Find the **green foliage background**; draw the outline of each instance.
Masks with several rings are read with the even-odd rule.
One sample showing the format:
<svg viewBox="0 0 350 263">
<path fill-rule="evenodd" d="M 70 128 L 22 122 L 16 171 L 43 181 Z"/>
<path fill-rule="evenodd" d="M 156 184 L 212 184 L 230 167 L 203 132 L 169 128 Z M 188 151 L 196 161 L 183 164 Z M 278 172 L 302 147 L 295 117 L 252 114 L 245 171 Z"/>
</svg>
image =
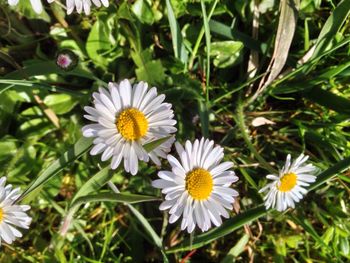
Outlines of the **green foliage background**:
<svg viewBox="0 0 350 263">
<path fill-rule="evenodd" d="M 159 262 L 163 261 L 178 262 L 185 258 L 192 262 L 348 262 L 350 258 L 350 227 L 349 216 L 350 174 L 348 169 L 350 152 L 350 106 L 349 19 L 350 1 L 301 0 L 295 33 L 282 75 L 252 100 L 272 56 L 280 14 L 279 2 L 271 0 L 253 1 L 237 0 L 173 1 L 114 1 L 109 8 L 94 9 L 91 16 L 77 15 L 66 16 L 60 4 L 45 5 L 45 11 L 40 16 L 32 12 L 29 1 L 22 0 L 17 8 L 12 9 L 2 0 L 0 8 L 0 165 L 0 175 L 8 177 L 9 182 L 25 190 L 33 181 L 43 175 L 51 179 L 37 185 L 22 201 L 31 205 L 32 226 L 22 238 L 10 246 L 4 244 L 0 253 L 0 262 Z M 83 118 L 83 106 L 91 104 L 91 92 L 111 81 L 119 81 L 125 78 L 147 81 L 167 96 L 167 101 L 173 104 L 178 124 L 177 140 L 182 141 L 203 136 L 209 137 L 225 147 L 226 159 L 235 162 L 235 170 L 240 180 L 235 186 L 241 194 L 230 219 L 220 228 L 203 235 L 197 231 L 193 236 L 180 232 L 178 224 L 167 225 L 167 215 L 159 212 L 158 207 L 161 194 L 149 184 L 156 177 L 157 167 L 143 164 L 138 175 L 133 177 L 121 171 L 113 173 L 103 168 L 107 165 L 85 153 L 90 145 L 88 140 L 81 140 L 81 127 L 87 123 Z M 256 192 L 266 183 L 265 176 L 270 166 L 274 169 L 281 167 L 288 153 L 295 157 L 302 152 L 310 155 L 312 162 L 324 173 L 304 200 L 294 210 L 284 213 L 266 212 L 260 206 L 263 198 Z M 72 49 L 80 58 L 79 66 L 70 73 L 57 68 L 54 61 L 56 52 L 63 48 Z M 251 52 L 259 56 L 258 70 L 253 77 L 247 70 Z M 252 37 L 253 10 L 255 6 L 259 14 L 259 32 L 257 40 Z M 61 225 L 67 215 L 71 216 L 71 227 L 63 238 L 60 234 Z M 256 127 L 251 124 L 256 117 L 263 117 L 275 123 Z M 312 57 L 305 63 L 297 63 L 311 47 L 316 47 Z M 106 183 L 110 179 L 123 194 L 114 195 Z M 236 218 L 236 213 L 244 213 Z"/>
</svg>

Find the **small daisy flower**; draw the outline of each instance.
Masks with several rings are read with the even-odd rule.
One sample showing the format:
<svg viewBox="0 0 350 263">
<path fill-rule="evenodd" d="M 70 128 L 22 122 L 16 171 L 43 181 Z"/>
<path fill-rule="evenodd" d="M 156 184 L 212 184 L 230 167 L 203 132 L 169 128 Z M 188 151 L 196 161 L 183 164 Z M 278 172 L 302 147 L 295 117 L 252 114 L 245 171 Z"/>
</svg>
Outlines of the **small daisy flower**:
<svg viewBox="0 0 350 263">
<path fill-rule="evenodd" d="M 66 0 L 67 12 L 68 15 L 72 13 L 75 7 L 79 15 L 83 10 L 86 15 L 89 15 L 91 10 L 91 5 L 93 4 L 98 7 L 101 7 L 101 2 L 103 6 L 108 7 L 109 5 L 109 1 L 107 0 Z"/>
<path fill-rule="evenodd" d="M 294 208 L 296 203 L 300 201 L 307 192 L 306 188 L 312 183 L 315 182 L 316 178 L 314 174 L 317 170 L 317 168 L 311 164 L 305 164 L 309 157 L 303 154 L 300 155 L 295 161 L 291 163 L 291 157 L 289 153 L 286 159 L 286 163 L 280 172 L 278 176 L 273 174 L 267 175 L 267 179 L 273 180 L 259 191 L 260 193 L 264 192 L 268 190 L 267 194 L 264 198 L 266 209 L 275 208 L 279 211 L 283 211 L 290 207 Z"/>
<path fill-rule="evenodd" d="M 204 232 L 211 228 L 212 224 L 218 226 L 222 224 L 222 217 L 228 218 L 229 214 L 226 209 L 231 210 L 236 197 L 238 196 L 238 192 L 229 186 L 238 180 L 238 178 L 233 171 L 228 171 L 233 165 L 232 161 L 220 163 L 224 156 L 223 148 L 219 146 L 214 146 L 214 141 L 202 138 L 199 142 L 198 138 L 193 144 L 189 141 L 186 141 L 184 149 L 179 143 L 175 143 L 176 149 L 181 161 L 169 154 L 167 158 L 173 170 L 169 171 L 159 171 L 158 176 L 162 179 L 158 179 L 152 182 L 153 187 L 160 188 L 165 195 L 165 200 L 160 206 L 160 210 L 169 210 L 170 217 L 169 222 L 174 223 L 182 216 L 181 229 L 191 233 L 194 229 L 196 225 Z"/>
<path fill-rule="evenodd" d="M 56 59 L 56 65 L 60 68 L 66 71 L 68 71 L 72 70 L 77 66 L 78 60 L 78 56 L 72 51 L 68 49 L 64 49 L 57 52 Z"/>
<path fill-rule="evenodd" d="M 22 237 L 22 233 L 16 228 L 21 228 L 28 229 L 31 222 L 31 218 L 26 213 L 31 207 L 27 205 L 16 205 L 15 202 L 20 196 L 20 188 L 12 189 L 12 185 L 5 186 L 6 181 L 6 177 L 1 177 L 0 180 L 0 246 L 2 241 L 11 244 L 17 238 Z"/>
<path fill-rule="evenodd" d="M 124 170 L 134 175 L 138 172 L 138 160 L 148 162 L 149 158 L 157 165 L 161 165 L 159 157 L 165 158 L 170 149 L 175 138 L 171 137 L 152 151 L 147 153 L 143 146 L 151 142 L 167 137 L 178 130 L 174 126 L 176 123 L 172 109 L 172 105 L 168 103 L 163 103 L 165 95 L 157 95 L 157 89 L 154 87 L 148 90 L 148 84 L 144 82 L 140 82 L 132 87 L 128 79 L 119 82 L 121 84 L 111 83 L 108 84 L 108 90 L 100 87 L 99 92 L 93 92 L 94 103 L 94 107 L 85 107 L 84 109 L 88 114 L 83 117 L 97 123 L 84 126 L 82 130 L 85 137 L 95 137 L 94 146 L 91 151 L 91 155 L 96 155 L 102 153 L 101 160 L 105 161 L 112 158 L 111 165 L 111 169 L 116 169 L 124 158 Z"/>
<path fill-rule="evenodd" d="M 30 0 L 30 2 L 34 11 L 36 12 L 34 13 L 40 14 L 42 12 L 43 8 L 41 0 Z M 8 0 L 8 4 L 11 6 L 16 6 L 18 4 L 19 0 Z M 29 0 L 25 0 L 23 1 L 27 1 Z M 48 1 L 49 3 L 51 2 L 49 1 Z"/>
</svg>

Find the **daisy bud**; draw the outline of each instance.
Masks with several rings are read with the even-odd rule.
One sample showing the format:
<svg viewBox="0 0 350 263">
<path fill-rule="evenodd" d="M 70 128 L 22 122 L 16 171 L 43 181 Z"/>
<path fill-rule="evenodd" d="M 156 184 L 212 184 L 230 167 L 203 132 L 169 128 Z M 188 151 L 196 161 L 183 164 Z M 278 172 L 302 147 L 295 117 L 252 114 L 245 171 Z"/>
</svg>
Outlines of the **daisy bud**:
<svg viewBox="0 0 350 263">
<path fill-rule="evenodd" d="M 59 51 L 58 52 L 56 56 L 56 65 L 63 70 L 67 71 L 71 71 L 72 70 L 77 66 L 78 62 L 78 56 L 72 51 L 68 49 L 63 49 Z"/>
</svg>

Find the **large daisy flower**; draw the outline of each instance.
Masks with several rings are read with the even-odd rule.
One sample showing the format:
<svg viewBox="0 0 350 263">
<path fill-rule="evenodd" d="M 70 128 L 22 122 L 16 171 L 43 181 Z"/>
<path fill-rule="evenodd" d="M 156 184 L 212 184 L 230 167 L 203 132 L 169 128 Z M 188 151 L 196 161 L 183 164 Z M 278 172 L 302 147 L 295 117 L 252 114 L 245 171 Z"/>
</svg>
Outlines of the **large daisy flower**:
<svg viewBox="0 0 350 263">
<path fill-rule="evenodd" d="M 83 117 L 97 123 L 84 126 L 82 130 L 85 137 L 96 137 L 93 142 L 95 145 L 90 152 L 93 156 L 102 153 L 101 160 L 105 161 L 112 158 L 111 165 L 111 169 L 116 169 L 124 158 L 124 169 L 134 175 L 138 172 L 138 159 L 147 162 L 151 158 L 153 162 L 159 166 L 161 164 L 158 156 L 165 158 L 170 149 L 175 138 L 172 137 L 150 152 L 148 154 L 143 146 L 146 144 L 159 139 L 167 137 L 172 133 L 176 132 L 174 116 L 172 109 L 172 105 L 168 103 L 163 103 L 165 95 L 157 95 L 157 90 L 155 87 L 148 89 L 147 83 L 141 82 L 132 87 L 128 79 L 119 82 L 121 84 L 111 83 L 108 84 L 108 90 L 100 87 L 99 92 L 93 92 L 94 103 L 94 107 L 85 107 L 84 109 L 88 114 Z"/>
<path fill-rule="evenodd" d="M 316 177 L 314 174 L 317 170 L 317 168 L 311 164 L 305 164 L 309 157 L 305 155 L 301 154 L 295 161 L 291 162 L 291 157 L 288 153 L 284 167 L 280 170 L 279 175 L 275 175 L 271 174 L 267 175 L 267 179 L 273 180 L 259 191 L 260 193 L 263 192 L 268 191 L 267 195 L 264 198 L 266 209 L 275 208 L 279 211 L 283 211 L 290 207 L 294 208 L 296 203 L 300 201 L 307 192 L 306 188 L 312 183 L 315 182 Z"/>
<path fill-rule="evenodd" d="M 27 205 L 16 205 L 15 202 L 20 196 L 20 188 L 12 189 L 12 185 L 5 186 L 6 181 L 6 177 L 1 177 L 0 180 L 0 246 L 2 241 L 11 244 L 17 238 L 22 237 L 22 233 L 16 228 L 21 228 L 28 229 L 31 222 L 31 218 L 25 212 L 31 208 Z"/>
<path fill-rule="evenodd" d="M 231 210 L 233 202 L 239 193 L 229 186 L 238 180 L 238 178 L 233 171 L 228 170 L 233 166 L 233 162 L 226 162 L 220 163 L 224 156 L 223 148 L 219 146 L 214 146 L 214 141 L 202 138 L 200 141 L 196 139 L 193 145 L 190 141 L 186 141 L 184 149 L 179 143 L 175 143 L 177 152 L 180 158 L 180 162 L 170 154 L 167 158 L 172 167 L 172 171 L 159 171 L 158 176 L 162 179 L 158 179 L 152 182 L 153 186 L 161 189 L 165 196 L 165 200 L 160 206 L 160 210 L 165 210 L 170 209 L 169 213 L 170 215 L 169 222 L 174 223 L 182 216 L 181 230 L 187 229 L 188 233 L 192 232 L 197 224 L 202 231 L 206 231 L 211 228 L 212 222 L 216 227 L 222 224 L 221 216 L 228 218 L 229 214 L 226 209 Z"/>
<path fill-rule="evenodd" d="M 91 11 L 91 5 L 93 4 L 98 7 L 101 7 L 101 2 L 103 6 L 108 7 L 109 5 L 109 1 L 107 0 L 66 0 L 67 12 L 68 15 L 72 13 L 75 8 L 76 8 L 76 11 L 80 14 L 83 10 L 86 15 L 89 15 Z"/>
</svg>

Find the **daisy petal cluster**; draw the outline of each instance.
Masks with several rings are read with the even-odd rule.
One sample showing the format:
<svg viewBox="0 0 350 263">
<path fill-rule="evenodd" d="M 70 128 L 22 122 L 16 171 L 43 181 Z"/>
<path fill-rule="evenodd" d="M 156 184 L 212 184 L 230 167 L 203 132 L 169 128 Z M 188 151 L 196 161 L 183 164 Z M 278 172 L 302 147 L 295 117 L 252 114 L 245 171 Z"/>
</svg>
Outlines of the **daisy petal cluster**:
<svg viewBox="0 0 350 263">
<path fill-rule="evenodd" d="M 27 205 L 20 205 L 14 204 L 20 195 L 20 188 L 12 189 L 12 185 L 5 185 L 6 181 L 6 177 L 1 177 L 0 180 L 0 246 L 3 241 L 9 244 L 11 244 L 18 238 L 22 237 L 22 233 L 16 228 L 21 228 L 28 229 L 31 222 L 31 217 L 28 216 L 26 212 L 31 208 Z"/>
<path fill-rule="evenodd" d="M 290 154 L 288 154 L 284 167 L 280 170 L 279 175 L 275 175 L 271 174 L 267 175 L 267 179 L 272 180 L 272 182 L 268 184 L 259 191 L 260 193 L 268 191 L 264 198 L 266 209 L 275 208 L 279 211 L 284 211 L 289 207 L 294 208 L 296 203 L 300 201 L 307 192 L 306 188 L 312 183 L 316 181 L 316 176 L 314 175 L 317 170 L 317 168 L 311 164 L 305 164 L 309 157 L 306 155 L 301 154 L 299 157 L 292 162 Z"/>
<path fill-rule="evenodd" d="M 147 83 L 141 82 L 132 86 L 129 80 L 125 79 L 118 84 L 109 82 L 108 89 L 100 88 L 98 92 L 93 93 L 93 101 L 94 107 L 86 107 L 84 108 L 87 113 L 84 117 L 95 123 L 84 126 L 82 130 L 85 137 L 94 137 L 94 146 L 90 152 L 93 156 L 102 153 L 101 160 L 104 161 L 111 159 L 111 168 L 115 170 L 123 159 L 125 171 L 135 175 L 138 170 L 138 160 L 146 162 L 151 158 L 157 165 L 161 165 L 158 157 L 166 157 L 175 138 L 169 139 L 149 153 L 145 150 L 143 146 L 148 143 L 167 137 L 178 130 L 174 126 L 177 122 L 173 119 L 174 115 L 170 103 L 164 103 L 165 95 L 158 95 L 155 87 L 149 89 Z"/>
<path fill-rule="evenodd" d="M 67 12 L 68 15 L 72 13 L 74 10 L 75 8 L 79 15 L 82 11 L 87 15 L 89 15 L 91 11 L 91 5 L 93 4 L 97 7 L 101 7 L 101 2 L 103 6 L 108 7 L 109 5 L 109 1 L 107 0 L 66 0 Z"/>
<path fill-rule="evenodd" d="M 42 12 L 43 8 L 41 0 L 30 0 L 31 5 L 35 13 L 40 14 Z M 19 0 L 8 0 L 8 4 L 11 6 L 16 6 L 18 4 Z M 51 2 L 49 1 L 48 1 L 49 3 Z"/>
<path fill-rule="evenodd" d="M 202 138 L 199 142 L 198 138 L 193 144 L 189 141 L 186 141 L 185 148 L 179 143 L 175 143 L 176 149 L 179 156 L 179 160 L 169 154 L 167 158 L 172 168 L 172 171 L 160 171 L 157 175 L 161 178 L 151 182 L 154 187 L 162 189 L 162 193 L 165 194 L 165 200 L 160 206 L 160 210 L 169 210 L 170 217 L 169 219 L 170 223 L 174 223 L 182 216 L 181 229 L 190 233 L 194 230 L 196 225 L 203 231 L 207 231 L 213 225 L 218 226 L 222 224 L 222 217 L 228 218 L 229 214 L 226 209 L 231 210 L 236 197 L 238 196 L 238 192 L 230 187 L 232 183 L 236 182 L 238 179 L 234 172 L 229 170 L 233 166 L 232 162 L 221 162 L 224 156 L 223 148 L 219 146 L 214 146 L 214 141 Z"/>
</svg>

